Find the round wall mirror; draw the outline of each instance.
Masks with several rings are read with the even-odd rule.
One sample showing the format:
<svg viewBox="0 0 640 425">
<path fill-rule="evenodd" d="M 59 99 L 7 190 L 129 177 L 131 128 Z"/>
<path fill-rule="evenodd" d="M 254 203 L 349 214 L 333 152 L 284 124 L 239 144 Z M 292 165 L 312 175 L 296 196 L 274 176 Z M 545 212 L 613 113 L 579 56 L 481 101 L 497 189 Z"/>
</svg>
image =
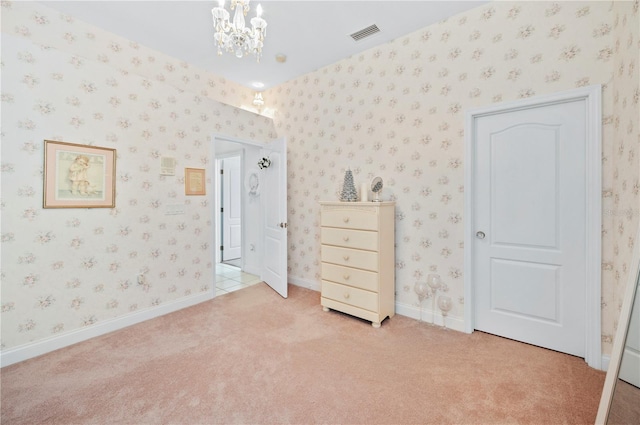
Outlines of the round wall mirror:
<svg viewBox="0 0 640 425">
<path fill-rule="evenodd" d="M 381 177 L 375 177 L 372 181 L 371 186 L 371 190 L 374 194 L 374 197 L 373 202 L 382 202 L 380 198 L 380 193 L 382 190 L 383 186 L 383 182 Z"/>
</svg>

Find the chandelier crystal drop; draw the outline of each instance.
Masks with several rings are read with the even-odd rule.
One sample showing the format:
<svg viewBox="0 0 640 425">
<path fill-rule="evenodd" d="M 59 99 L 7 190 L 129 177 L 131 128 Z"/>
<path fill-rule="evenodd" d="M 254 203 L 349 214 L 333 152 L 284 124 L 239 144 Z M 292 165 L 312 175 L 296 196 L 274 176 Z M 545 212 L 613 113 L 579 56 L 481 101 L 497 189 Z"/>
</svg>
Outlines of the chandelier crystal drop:
<svg viewBox="0 0 640 425">
<path fill-rule="evenodd" d="M 231 0 L 231 4 L 230 8 L 234 13 L 233 20 L 230 22 L 230 14 L 224 7 L 225 0 L 219 0 L 219 6 L 212 9 L 213 23 L 215 32 L 214 39 L 216 43 L 218 55 L 222 55 L 223 50 L 236 55 L 236 57 L 241 58 L 250 52 L 256 56 L 257 62 L 259 62 L 266 33 L 267 22 L 261 18 L 262 12 L 262 8 L 259 4 L 256 9 L 256 16 L 250 20 L 251 28 L 245 26 L 245 18 L 249 10 L 249 6 L 250 0 Z"/>
</svg>

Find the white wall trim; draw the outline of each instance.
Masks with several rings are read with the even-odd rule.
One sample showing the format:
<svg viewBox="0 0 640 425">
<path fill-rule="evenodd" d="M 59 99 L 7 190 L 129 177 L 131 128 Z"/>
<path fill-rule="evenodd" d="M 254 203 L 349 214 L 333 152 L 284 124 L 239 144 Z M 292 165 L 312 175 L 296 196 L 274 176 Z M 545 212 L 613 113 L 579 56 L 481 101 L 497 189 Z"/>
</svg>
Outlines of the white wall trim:
<svg viewBox="0 0 640 425">
<path fill-rule="evenodd" d="M 320 292 L 321 288 L 320 282 L 294 276 L 288 275 L 288 282 L 296 286 L 297 286 L 309 289 Z"/>
<path fill-rule="evenodd" d="M 395 310 L 396 314 L 408 317 L 420 321 L 420 308 L 416 306 L 398 302 L 395 302 Z M 464 319 L 460 317 L 448 315 L 446 321 L 447 328 L 458 331 L 464 332 Z M 425 302 L 422 309 L 422 321 L 426 324 L 432 324 L 432 311 L 430 307 L 430 302 L 426 301 Z M 442 316 L 440 310 L 435 311 L 434 324 L 438 326 L 443 326 Z"/>
<path fill-rule="evenodd" d="M 90 326 L 78 329 L 62 334 L 5 350 L 0 353 L 0 365 L 3 367 L 36 357 L 56 350 L 112 332 L 189 307 L 213 299 L 214 295 L 213 291 L 207 291 L 162 304 L 158 306 L 138 311 L 122 316 L 102 321 Z"/>
<path fill-rule="evenodd" d="M 587 131 L 586 165 L 589 172 L 586 177 L 586 231 L 587 235 L 586 252 L 586 281 L 585 326 L 585 360 L 592 368 L 601 369 L 602 358 L 601 339 L 601 233 L 602 171 L 601 84 L 509 102 L 506 102 L 468 110 L 465 116 L 465 134 L 464 247 L 464 273 L 465 317 L 464 332 L 471 333 L 474 329 L 473 265 L 474 261 L 473 243 L 474 233 L 473 195 L 475 191 L 474 182 L 474 166 L 475 151 L 473 142 L 475 138 L 475 120 L 483 116 L 495 114 L 508 110 L 517 110 L 584 99 L 586 101 Z"/>
<path fill-rule="evenodd" d="M 420 321 L 420 309 L 416 306 L 411 305 L 395 301 L 395 314 L 405 316 Z M 319 292 L 321 291 L 321 283 L 314 281 L 289 275 L 288 278 L 288 282 L 294 285 Z M 447 327 L 457 331 L 464 332 L 464 322 L 463 318 L 449 315 L 447 318 Z M 432 320 L 432 311 L 425 301 L 422 311 L 422 320 L 426 323 L 430 324 Z M 438 327 L 443 325 L 441 312 L 437 309 L 435 319 L 435 323 Z M 321 308 L 320 303 L 317 308 Z"/>
</svg>

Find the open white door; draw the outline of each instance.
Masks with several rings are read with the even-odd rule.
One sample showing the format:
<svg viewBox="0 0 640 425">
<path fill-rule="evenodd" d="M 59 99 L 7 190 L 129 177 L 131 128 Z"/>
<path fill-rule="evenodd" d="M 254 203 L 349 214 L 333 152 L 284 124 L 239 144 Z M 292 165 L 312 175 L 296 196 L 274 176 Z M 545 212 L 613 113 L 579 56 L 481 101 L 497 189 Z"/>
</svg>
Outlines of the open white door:
<svg viewBox="0 0 640 425">
<path fill-rule="evenodd" d="M 263 213 L 264 240 L 263 247 L 263 265 L 261 279 L 282 296 L 287 298 L 287 170 L 286 141 L 284 138 L 269 143 L 262 151 L 262 156 L 271 159 L 271 165 L 267 168 L 260 170 L 261 189 L 261 205 Z"/>
</svg>

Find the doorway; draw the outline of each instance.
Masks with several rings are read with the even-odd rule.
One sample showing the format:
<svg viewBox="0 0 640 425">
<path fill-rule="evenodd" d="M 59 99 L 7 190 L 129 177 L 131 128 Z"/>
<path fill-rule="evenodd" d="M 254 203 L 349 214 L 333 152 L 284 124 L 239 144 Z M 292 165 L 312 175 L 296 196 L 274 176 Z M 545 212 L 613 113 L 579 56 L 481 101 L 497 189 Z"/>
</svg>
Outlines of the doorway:
<svg viewBox="0 0 640 425">
<path fill-rule="evenodd" d="M 242 152 L 238 153 L 216 159 L 219 171 L 220 187 L 219 193 L 220 217 L 220 226 L 218 230 L 220 235 L 220 263 L 242 268 L 242 199 L 241 178 L 243 157 Z"/>
<path fill-rule="evenodd" d="M 600 86 L 586 88 L 468 111 L 466 127 L 465 226 L 465 330 L 470 333 L 475 329 L 582 357 L 593 367 L 600 368 L 600 216 L 601 188 Z"/>
<path fill-rule="evenodd" d="M 245 163 L 252 155 L 257 155 L 250 146 L 246 146 L 241 143 L 228 140 L 214 140 L 216 204 L 215 225 L 216 232 L 215 251 L 216 260 L 215 277 L 216 296 L 242 289 L 260 283 L 259 259 L 261 254 L 261 246 L 258 242 L 260 237 L 258 227 L 253 224 L 259 217 L 259 212 L 256 208 L 257 203 L 247 197 L 243 187 Z"/>
<path fill-rule="evenodd" d="M 285 138 L 266 143 L 260 143 L 213 135 L 213 155 L 216 166 L 214 185 L 219 195 L 214 197 L 215 245 L 216 271 L 216 290 L 225 290 L 229 288 L 217 282 L 223 279 L 239 280 L 241 284 L 254 283 L 257 278 L 266 283 L 282 296 L 287 298 L 287 282 L 286 161 L 286 142 Z M 229 241 L 233 249 L 239 239 L 240 267 L 232 270 L 225 269 L 236 264 L 224 264 L 236 259 L 237 252 L 230 254 L 226 253 L 227 247 L 223 241 Z M 235 177 L 229 178 L 228 172 L 224 170 L 228 165 L 239 170 Z M 265 158 L 270 158 L 270 165 L 266 167 L 257 166 Z M 236 202 L 240 207 L 224 206 L 225 202 Z M 240 215 L 239 228 L 234 228 L 237 224 L 233 216 Z M 225 209 L 232 209 L 233 213 L 228 217 L 225 213 Z M 240 166 L 232 165 L 235 161 L 240 157 Z M 225 231 L 225 221 L 228 225 Z"/>
</svg>

